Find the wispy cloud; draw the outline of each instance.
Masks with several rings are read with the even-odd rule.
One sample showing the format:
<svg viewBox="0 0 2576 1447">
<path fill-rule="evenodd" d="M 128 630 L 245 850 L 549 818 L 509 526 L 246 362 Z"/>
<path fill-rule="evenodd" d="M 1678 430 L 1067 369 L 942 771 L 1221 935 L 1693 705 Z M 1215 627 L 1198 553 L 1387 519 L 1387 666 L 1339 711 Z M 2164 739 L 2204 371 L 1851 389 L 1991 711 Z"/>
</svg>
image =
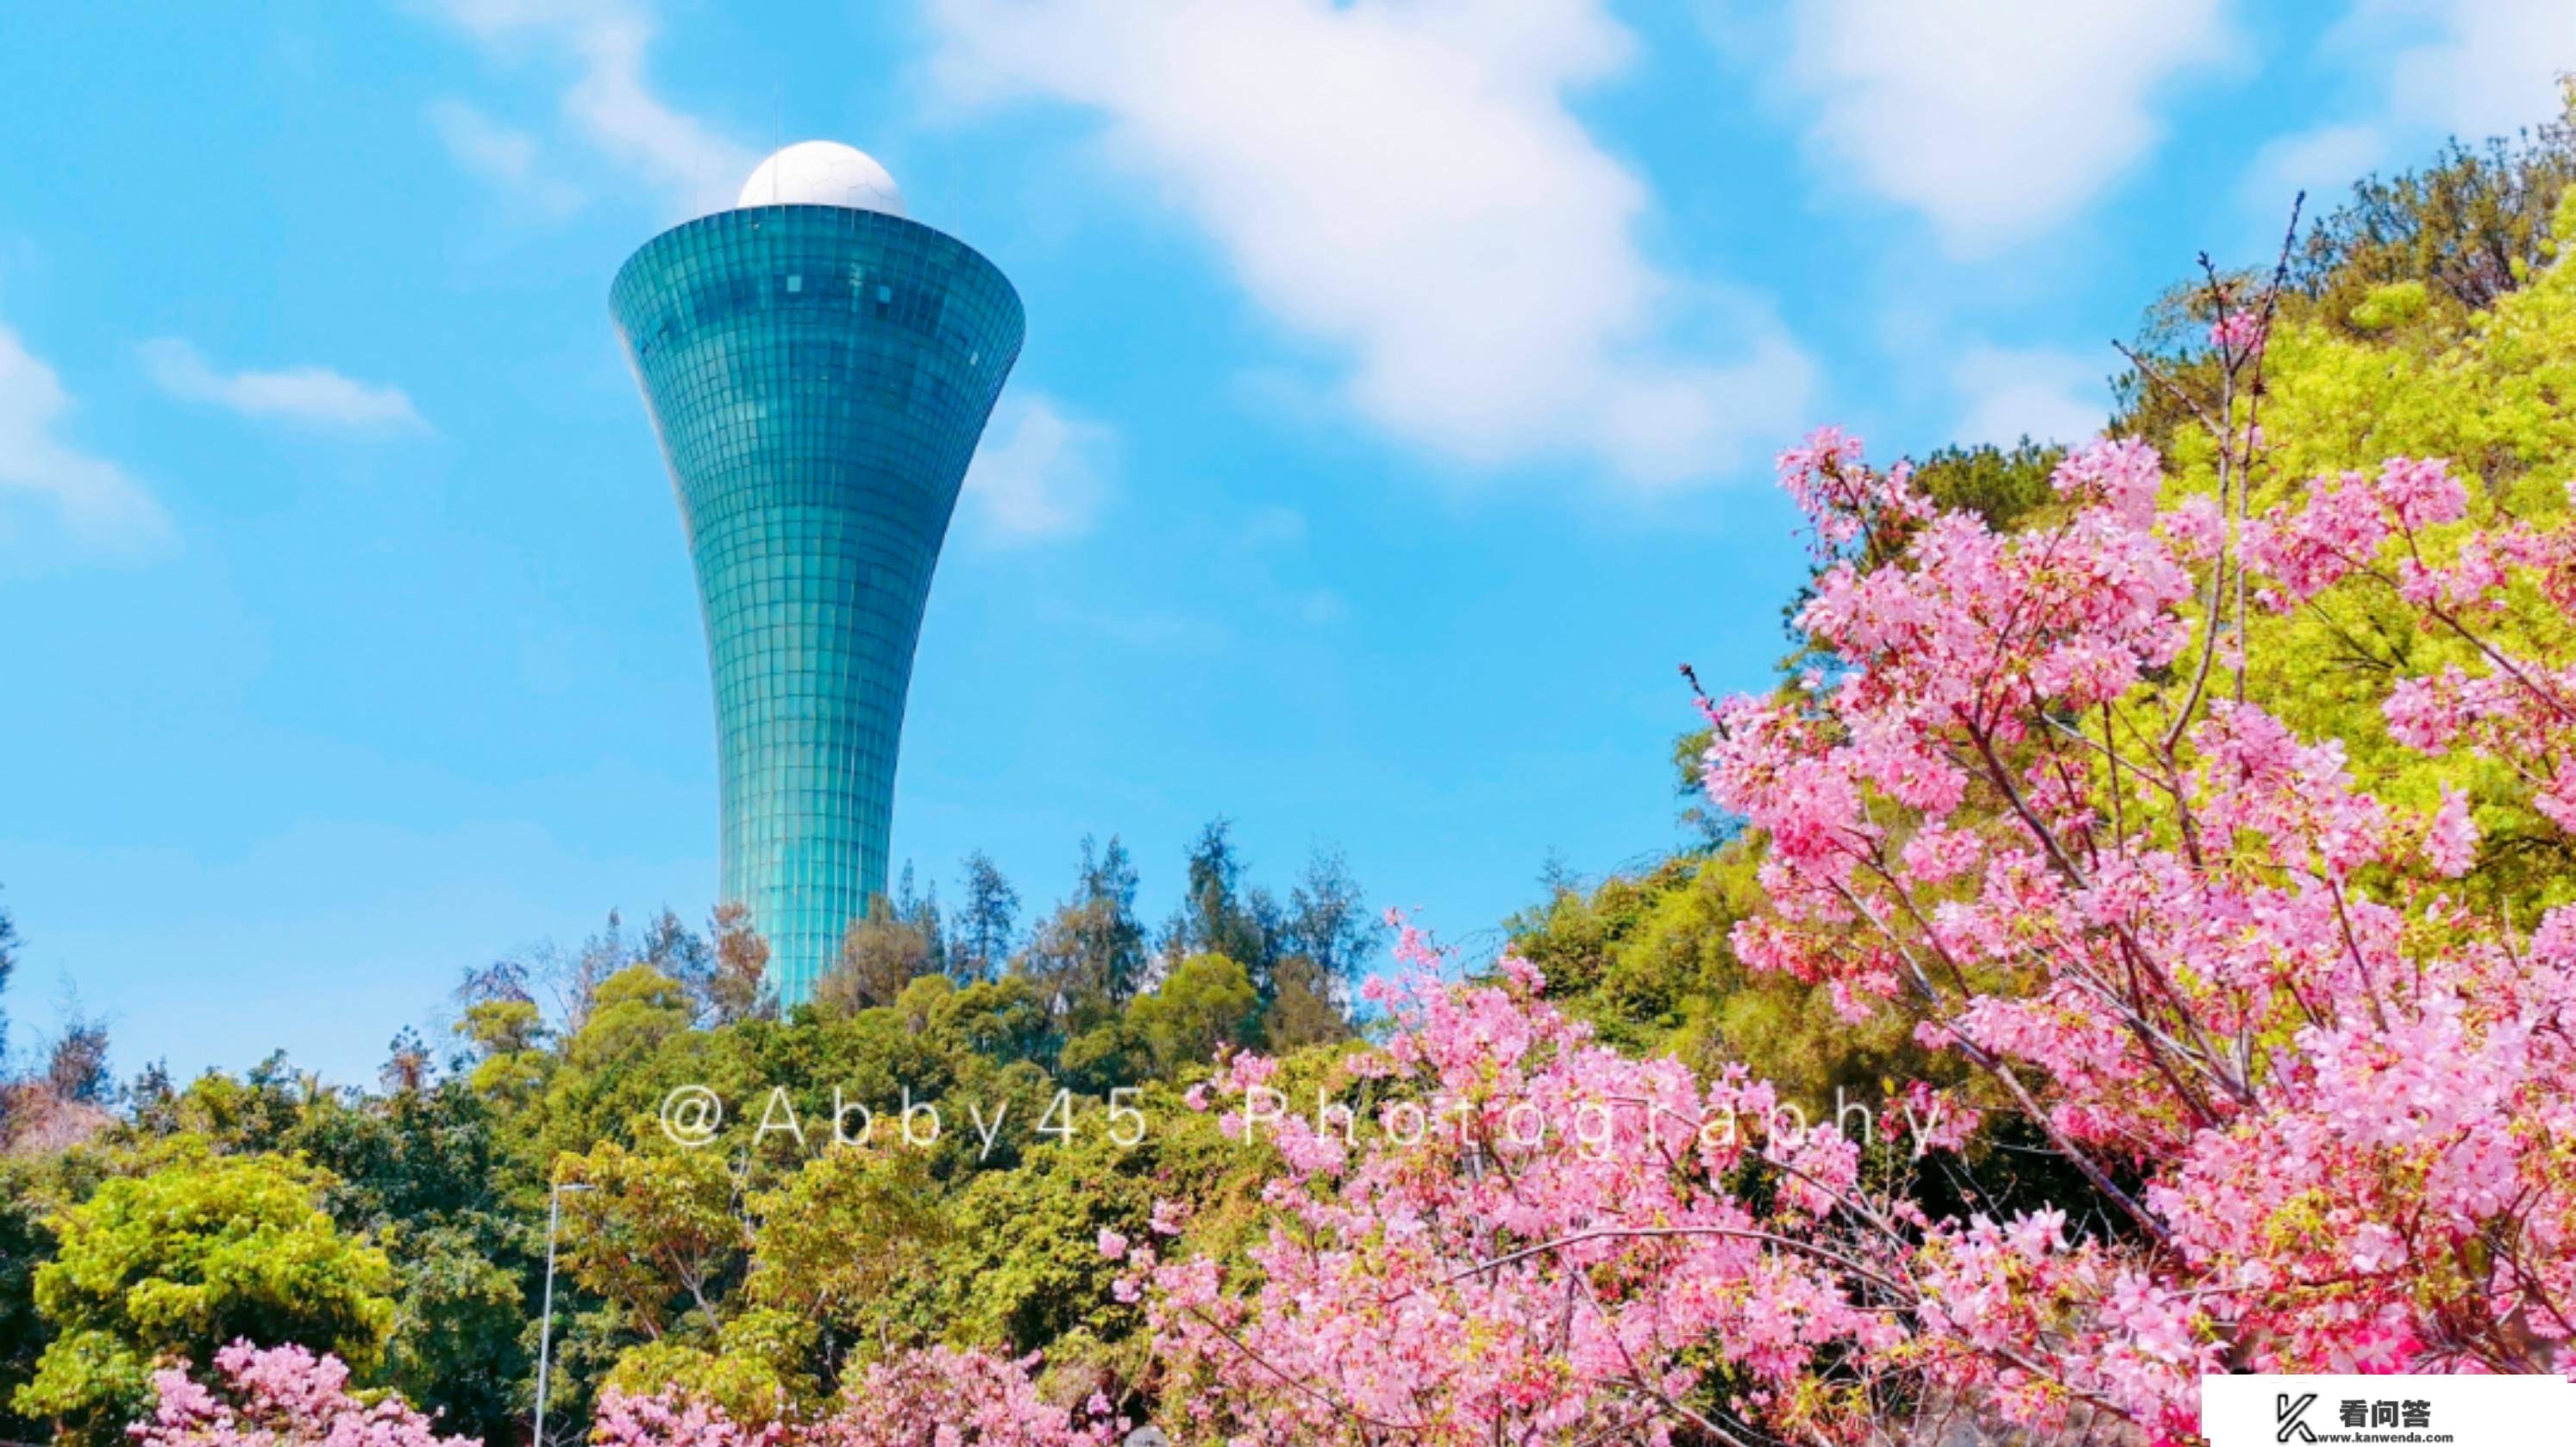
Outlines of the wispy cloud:
<svg viewBox="0 0 2576 1447">
<path fill-rule="evenodd" d="M 1982 256 L 2045 231 L 2072 216 L 2149 152 L 2164 133 L 2154 102 L 2175 77 L 2226 58 L 2229 42 L 2220 0 L 1812 0 L 1795 7 L 1789 77 L 1813 108 L 1812 139 L 1821 158 L 1860 186 L 1925 215 L 1953 256 Z"/>
<path fill-rule="evenodd" d="M 159 551 L 175 539 L 171 520 L 146 489 L 116 464 L 80 449 L 61 434 L 74 402 L 52 367 L 29 351 L 16 332 L 0 322 L 0 538 L 28 532 L 18 504 L 33 502 L 41 523 L 57 529 L 64 543 L 84 551 L 131 556 Z"/>
<path fill-rule="evenodd" d="M 1006 393 L 968 470 L 963 489 L 984 538 L 1007 546 L 1076 536 L 1086 531 L 1108 497 L 1116 447 L 1115 431 L 1041 392 Z"/>
<path fill-rule="evenodd" d="M 570 70 L 559 104 L 568 127 L 627 176 L 657 191 L 674 210 L 692 213 L 728 204 L 758 156 L 710 123 L 671 104 L 650 84 L 647 61 L 658 30 L 658 18 L 644 0 L 431 0 L 435 7 L 493 54 L 515 59 L 533 48 Z M 509 161 L 510 147 L 461 162 L 489 177 L 491 160 Z"/>
<path fill-rule="evenodd" d="M 536 135 L 501 123 L 473 106 L 459 100 L 447 99 L 434 103 L 426 112 L 432 129 L 459 167 L 528 202 L 534 209 L 549 215 L 562 215 L 578 208 L 584 198 L 579 189 L 546 173 L 542 166 L 542 146 Z"/>
<path fill-rule="evenodd" d="M 216 405 L 245 416 L 280 419 L 301 424 L 362 430 L 427 430 L 428 425 L 405 392 L 394 386 L 361 382 L 326 367 L 303 366 L 271 371 L 222 371 L 209 364 L 193 345 L 182 339 L 162 338 L 145 343 L 140 350 L 148 372 L 159 386 L 173 397 Z"/>
<path fill-rule="evenodd" d="M 1075 603 L 1055 597 L 1040 597 L 1035 608 L 1040 620 L 1104 638 L 1131 650 L 1153 653 L 1219 653 L 1230 647 L 1233 636 L 1225 624 L 1211 617 L 1150 609 L 1130 611 Z"/>
<path fill-rule="evenodd" d="M 2304 192 L 2309 196 L 2311 213 L 2381 162 L 2387 150 L 2388 138 L 2375 124 L 2334 124 L 2276 139 L 2258 149 L 2239 188 L 2248 208 L 2267 218 L 2286 217 L 2292 198 Z"/>
<path fill-rule="evenodd" d="M 1303 511 L 1272 503 L 1255 509 L 1223 544 L 1240 557 L 1226 566 L 1229 572 L 1265 597 L 1265 606 L 1311 626 L 1330 626 L 1351 617 L 1351 605 L 1338 590 L 1299 579 L 1314 570 L 1316 560 L 1309 546 L 1310 524 Z"/>
<path fill-rule="evenodd" d="M 2076 443 L 2101 434 L 2107 422 L 2108 402 L 2100 363 L 2077 354 L 2049 348 L 2012 349 L 1977 344 L 1964 350 L 1952 368 L 1952 382 L 1966 405 L 1955 439 L 1965 445 L 1988 443 L 2008 447 L 2025 437 L 2044 443 Z"/>
<path fill-rule="evenodd" d="M 2557 112 L 2557 76 L 2576 68 L 2576 12 L 2563 0 L 2360 0 L 2355 12 L 2357 23 L 2412 23 L 2430 32 L 2398 50 L 2389 69 L 2392 107 L 2402 117 L 2470 138 L 2507 133 L 2549 118 Z"/>
<path fill-rule="evenodd" d="M 1462 0 L 1433 6 L 1328 5 L 1306 0 L 1186 0 L 1150 7 L 1105 0 L 931 0 L 935 81 L 954 102 L 1058 102 L 1098 116 L 1109 156 L 1210 235 L 1248 295 L 1297 333 L 1334 345 L 1348 358 L 1343 403 L 1404 440 L 1483 467 L 1570 455 L 1647 485 L 1707 476 L 1794 427 L 1812 386 L 1810 360 L 1761 303 L 1707 280 L 1666 274 L 1646 257 L 1634 233 L 1652 203 L 1646 185 L 1598 144 L 1569 106 L 1569 96 L 1622 70 L 1635 46 L 1598 0 Z"/>
<path fill-rule="evenodd" d="M 2451 135 L 2472 141 L 2533 126 L 2559 113 L 2558 76 L 2576 69 L 2576 12 L 2561 0 L 2358 0 L 2332 34 L 2330 48 L 2378 102 L 2373 108 L 2275 139 L 2256 155 L 2243 185 L 2247 201 L 2268 212 L 2284 209 L 2297 189 L 2311 192 L 2311 210 L 2334 204 L 2340 192 L 2406 145 L 2426 137 Z"/>
</svg>

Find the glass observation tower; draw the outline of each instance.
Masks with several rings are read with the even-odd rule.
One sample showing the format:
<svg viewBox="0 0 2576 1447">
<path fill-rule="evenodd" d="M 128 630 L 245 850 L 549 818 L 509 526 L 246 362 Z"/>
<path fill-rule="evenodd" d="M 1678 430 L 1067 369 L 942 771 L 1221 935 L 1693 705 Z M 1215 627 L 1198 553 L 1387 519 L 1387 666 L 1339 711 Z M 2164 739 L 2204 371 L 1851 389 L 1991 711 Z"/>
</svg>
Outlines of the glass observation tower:
<svg viewBox="0 0 2576 1447">
<path fill-rule="evenodd" d="M 646 242 L 617 273 L 610 301 L 668 462 L 702 599 L 721 754 L 721 898 L 744 905 L 770 947 L 770 979 L 785 1006 L 806 1000 L 848 926 L 886 886 L 892 793 L 909 677 L 928 590 L 966 468 L 1023 339 L 1023 306 L 1003 273 L 963 241 L 909 219 L 891 175 L 861 151 L 828 142 L 801 142 L 768 158 L 743 187 L 737 207 L 686 222 Z"/>
</svg>

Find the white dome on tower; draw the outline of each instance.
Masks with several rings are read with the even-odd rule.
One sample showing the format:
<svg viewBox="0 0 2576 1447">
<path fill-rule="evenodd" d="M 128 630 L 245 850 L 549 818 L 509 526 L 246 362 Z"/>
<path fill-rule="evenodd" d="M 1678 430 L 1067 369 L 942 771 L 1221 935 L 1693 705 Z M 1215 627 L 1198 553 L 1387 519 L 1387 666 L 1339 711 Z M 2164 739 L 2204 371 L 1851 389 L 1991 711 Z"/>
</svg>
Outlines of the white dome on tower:
<svg viewBox="0 0 2576 1447">
<path fill-rule="evenodd" d="M 900 217 L 907 215 L 902 195 L 890 173 L 867 153 L 837 142 L 816 140 L 791 144 L 766 158 L 744 183 L 736 203 L 740 209 L 783 204 L 824 205 L 879 212 Z"/>
</svg>

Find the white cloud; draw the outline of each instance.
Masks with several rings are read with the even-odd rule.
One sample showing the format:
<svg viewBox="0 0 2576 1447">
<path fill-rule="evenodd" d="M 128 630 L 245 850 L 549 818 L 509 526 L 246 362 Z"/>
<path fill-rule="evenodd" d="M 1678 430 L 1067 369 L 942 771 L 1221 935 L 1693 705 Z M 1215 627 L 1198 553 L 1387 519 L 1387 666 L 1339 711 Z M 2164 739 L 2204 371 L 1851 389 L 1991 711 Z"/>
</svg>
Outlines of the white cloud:
<svg viewBox="0 0 2576 1447">
<path fill-rule="evenodd" d="M 695 213 L 729 204 L 757 160 L 757 155 L 704 120 L 672 106 L 647 81 L 647 54 L 657 32 L 656 18 L 643 0 L 433 0 L 434 5 L 491 51 L 507 54 L 532 45 L 571 65 L 573 74 L 560 102 L 565 119 L 583 139 L 634 178 L 658 190 L 674 210 Z"/>
<path fill-rule="evenodd" d="M 213 404 L 246 416 L 281 419 L 304 424 L 359 429 L 426 430 L 427 424 L 405 392 L 394 386 L 360 382 L 326 367 L 305 366 L 273 371 L 222 372 L 208 363 L 195 347 L 180 338 L 163 338 L 147 342 L 140 349 L 148 372 L 162 389 L 176 398 Z"/>
<path fill-rule="evenodd" d="M 985 434 L 964 479 L 964 495 L 973 503 L 982 535 L 993 541 L 1012 546 L 1084 533 L 1106 501 L 1116 445 L 1115 432 L 1041 393 L 1025 392 L 1005 396 Z"/>
<path fill-rule="evenodd" d="M 2164 131 L 2153 104 L 2175 77 L 2226 57 L 2229 40 L 2219 0 L 1809 0 L 1795 8 L 1789 77 L 1815 107 L 1812 138 L 1822 156 L 1867 189 L 1925 214 L 1953 256 L 1980 256 L 2041 233 L 2071 216 L 2152 149 Z"/>
<path fill-rule="evenodd" d="M 147 491 L 116 464 L 80 450 L 59 433 L 74 402 L 51 367 L 26 349 L 16 332 L 0 323 L 0 505 L 19 498 L 34 498 L 67 542 L 87 550 L 130 555 L 155 551 L 170 543 L 174 535 L 169 517 Z M 0 506 L 0 536 L 19 532 L 10 515 L 16 508 Z"/>
<path fill-rule="evenodd" d="M 1621 69 L 1634 46 L 1596 0 L 1450 0 L 1432 5 L 1314 0 L 1185 0 L 1153 7 L 1112 0 L 931 0 L 936 80 L 949 97 L 975 103 L 1050 100 L 1097 113 L 1111 157 L 1208 233 L 1249 295 L 1293 330 L 1349 354 L 1344 402 L 1401 438 L 1483 466 L 1572 454 L 1646 484 L 1706 475 L 1727 466 L 1753 437 L 1767 442 L 1795 429 L 1812 385 L 1811 363 L 1759 305 L 1657 270 L 1633 236 L 1651 201 L 1644 184 L 1595 143 L 1568 107 L 1567 94 Z M 1729 353 L 1664 344 L 1681 317 L 1738 339 Z"/>
<path fill-rule="evenodd" d="M 445 98 L 428 108 L 429 123 L 454 160 L 464 170 L 526 199 L 538 210 L 557 216 L 577 208 L 583 198 L 577 189 L 545 174 L 541 168 L 541 144 L 536 136 L 498 122 L 465 102 Z"/>
<path fill-rule="evenodd" d="M 2398 52 L 2391 67 L 2391 105 L 2397 116 L 2471 139 L 2510 132 L 2548 119 L 2558 113 L 2556 75 L 2576 68 L 2576 7 L 2563 0 L 2362 0 L 2355 18 L 2377 14 L 2429 23 L 2435 34 Z"/>
<path fill-rule="evenodd" d="M 2358 0 L 2327 42 L 2381 101 L 2376 111 L 2277 139 L 2257 153 L 2244 185 L 2249 201 L 2268 207 L 2285 206 L 2295 188 L 2309 191 L 2312 213 L 2336 204 L 2348 186 L 2385 161 L 2400 142 L 2449 135 L 2473 142 L 2540 124 L 2559 114 L 2558 76 L 2576 69 L 2576 8 L 2557 0 Z"/>
<path fill-rule="evenodd" d="M 2371 125 L 2329 125 L 2277 139 L 2261 147 L 2250 164 L 2242 189 L 2247 206 L 2256 213 L 2286 220 L 2292 199 L 2303 192 L 2308 196 L 2307 214 L 2313 215 L 2381 161 L 2388 145 L 2382 132 Z"/>
<path fill-rule="evenodd" d="M 434 103 L 427 112 L 433 128 L 461 166 L 487 179 L 522 186 L 534 175 L 538 146 L 534 136 L 499 123 L 468 104 L 448 98 Z"/>
<path fill-rule="evenodd" d="M 1035 611 L 1042 621 L 1104 637 L 1128 649 L 1157 653 L 1219 653 L 1231 646 L 1232 634 L 1222 622 L 1208 616 L 1155 610 L 1125 611 L 1073 604 L 1057 598 L 1041 597 Z"/>
<path fill-rule="evenodd" d="M 1952 384 L 1966 405 L 1954 439 L 1963 446 L 1986 442 L 2007 448 L 2025 437 L 2041 442 L 2075 443 L 2101 434 L 2110 407 L 2098 364 L 2073 353 L 2044 348 L 2011 349 L 1980 345 L 1966 348 L 1952 369 Z"/>
</svg>

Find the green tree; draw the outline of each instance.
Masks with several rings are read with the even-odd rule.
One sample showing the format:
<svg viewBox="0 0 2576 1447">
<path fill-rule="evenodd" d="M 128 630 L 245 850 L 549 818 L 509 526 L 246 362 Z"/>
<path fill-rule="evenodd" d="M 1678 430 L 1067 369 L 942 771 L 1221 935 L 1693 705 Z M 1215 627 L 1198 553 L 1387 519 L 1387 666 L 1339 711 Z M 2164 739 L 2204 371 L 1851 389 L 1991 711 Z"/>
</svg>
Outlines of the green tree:
<svg viewBox="0 0 2576 1447">
<path fill-rule="evenodd" d="M 1746 970 L 1733 955 L 1732 928 L 1760 904 L 1760 840 L 1747 837 L 1704 857 L 1680 857 L 1638 874 L 1615 875 L 1588 893 L 1570 889 L 1511 922 L 1512 950 L 1544 971 L 1549 995 L 1592 1023 L 1607 1041 L 1636 1052 L 1671 1052 L 1707 1070 L 1740 1060 L 1816 1119 L 1832 1119 L 1841 1090 L 1849 1100 L 1875 1101 L 1890 1080 L 1936 1079 L 1935 1057 L 1913 1043 L 1906 1022 L 1888 1017 L 1855 1026 L 1836 1015 L 1826 988 Z"/>
<path fill-rule="evenodd" d="M 387 1346 L 383 1377 L 412 1403 L 437 1413 L 444 1426 L 490 1441 L 502 1441 L 516 1424 L 533 1361 L 522 1331 L 532 1312 L 521 1252 L 497 1245 L 488 1227 L 499 1223 L 488 1220 L 409 1225 L 388 1230 L 383 1238 L 397 1272 L 394 1325 Z"/>
<path fill-rule="evenodd" d="M 40 1199 L 42 1163 L 0 1160 L 0 1434 L 24 1440 L 37 1430 L 32 1420 L 7 1409 L 8 1399 L 32 1379 L 47 1336 L 35 1303 L 34 1280 L 41 1263 L 53 1254 L 54 1244 Z"/>
<path fill-rule="evenodd" d="M 789 1312 L 755 1307 L 728 1319 L 708 1345 L 661 1338 L 633 1346 L 619 1354 L 601 1385 L 632 1395 L 647 1396 L 668 1391 L 716 1405 L 738 1424 L 768 1424 L 812 1408 L 823 1398 L 816 1378 L 806 1369 L 818 1336 L 815 1323 Z"/>
<path fill-rule="evenodd" d="M 115 1084 L 108 1068 L 109 1037 L 105 1022 L 75 1012 L 61 1025 L 47 1046 L 41 1076 L 47 1094 L 57 1103 L 99 1107 L 111 1102 Z"/>
<path fill-rule="evenodd" d="M 522 999 L 485 1000 L 467 1006 L 453 1027 L 478 1057 L 468 1080 L 478 1093 L 511 1101 L 525 1100 L 541 1088 L 546 1078 L 548 1060 L 541 1047 L 546 1035 L 540 1011 L 533 1001 Z"/>
<path fill-rule="evenodd" d="M 876 1353 L 935 1334 L 938 1323 L 928 1308 L 941 1284 L 934 1259 L 950 1232 L 922 1152 L 898 1148 L 834 1146 L 802 1166 L 779 1187 L 752 1197 L 751 1209 L 759 1224 L 745 1294 L 750 1304 L 783 1312 L 821 1327 L 825 1360 L 833 1370 L 852 1352 Z"/>
<path fill-rule="evenodd" d="M 933 1005 L 932 1028 L 958 1041 L 967 1050 L 1000 1063 L 1045 1061 L 1051 1057 L 1055 1041 L 1054 1023 L 1036 985 L 1025 977 L 1007 976 L 971 983 L 939 993 Z M 927 982 L 915 981 L 915 990 Z"/>
<path fill-rule="evenodd" d="M 237 1077 L 211 1071 L 191 1083 L 166 1110 L 167 1133 L 185 1144 L 188 1136 L 200 1137 L 218 1153 L 251 1154 L 275 1151 L 297 1125 L 305 1108 L 317 1097 L 312 1083 L 279 1051 Z"/>
<path fill-rule="evenodd" d="M 963 904 L 957 921 L 953 961 L 961 980 L 989 979 L 1005 965 L 1015 946 L 1019 895 L 988 854 L 979 849 L 969 854 L 963 866 Z"/>
<path fill-rule="evenodd" d="M 522 1179 L 502 1135 L 504 1105 L 458 1079 L 449 1079 L 369 1100 L 327 1094 L 308 1107 L 280 1145 L 332 1174 L 322 1202 L 342 1230 L 363 1234 L 383 1248 L 396 1270 L 396 1319 L 387 1347 L 385 1377 L 412 1402 L 437 1411 L 446 1425 L 494 1440 L 511 1429 L 532 1360 L 519 1331 L 529 1316 L 539 1265 L 532 1233 L 534 1214 L 512 1190 Z"/>
<path fill-rule="evenodd" d="M 1116 1302 L 1109 1289 L 1122 1267 L 1101 1257 L 1097 1232 L 1108 1227 L 1143 1241 L 1156 1187 L 1157 1142 L 1131 1152 L 1097 1132 L 1031 1155 L 1019 1170 L 978 1174 L 959 1193 L 954 1207 L 955 1245 L 940 1258 L 949 1291 L 952 1339 L 975 1343 L 999 1342 L 1016 1352 L 1043 1348 L 1060 1353 L 1084 1338 L 1115 1338 L 1135 1329 L 1139 1312 Z"/>
<path fill-rule="evenodd" d="M 1262 1004 L 1245 968 L 1233 958 L 1202 952 L 1181 961 L 1157 989 L 1136 999 L 1127 1011 L 1129 1023 L 1145 1047 L 1155 1068 L 1167 1075 L 1184 1066 L 1206 1063 L 1220 1045 L 1247 1045 Z"/>
<path fill-rule="evenodd" d="M 1282 923 L 1278 907 L 1266 891 L 1245 885 L 1245 864 L 1232 843 L 1230 820 L 1221 816 L 1206 824 L 1187 852 L 1184 898 L 1163 936 L 1165 958 L 1176 961 L 1195 954 L 1217 954 L 1240 963 L 1264 995 L 1281 948 Z"/>
<path fill-rule="evenodd" d="M 677 983 L 695 1000 L 705 1000 L 715 972 L 715 957 L 706 939 L 695 932 L 667 906 L 649 920 L 635 951 L 635 961 L 649 966 Z"/>
<path fill-rule="evenodd" d="M 244 1337 L 265 1344 L 293 1342 L 339 1355 L 363 1374 L 379 1368 L 395 1316 L 393 1267 L 381 1250 L 341 1233 L 319 1204 L 332 1179 L 318 1170 L 274 1157 L 208 1158 L 201 1153 L 143 1176 L 109 1180 L 93 1196 L 50 1221 L 60 1248 L 34 1275 L 35 1305 L 56 1336 L 13 1401 L 20 1414 L 51 1420 L 75 1438 L 103 1442 L 147 1400 L 146 1372 L 167 1356 L 206 1362 L 222 1344 Z"/>
<path fill-rule="evenodd" d="M 693 1010 L 680 984 L 649 965 L 639 963 L 625 967 L 598 983 L 591 993 L 591 1006 L 582 1025 L 567 1043 L 566 1063 L 574 1068 L 596 1070 L 639 1058 L 657 1043 L 690 1028 Z"/>
<path fill-rule="evenodd" d="M 1290 896 L 1284 927 L 1283 949 L 1289 954 L 1305 957 L 1330 987 L 1347 989 L 1364 976 L 1387 932 L 1383 922 L 1369 913 L 1362 888 L 1350 870 L 1346 855 L 1336 846 L 1317 845 Z"/>
<path fill-rule="evenodd" d="M 1349 1038 L 1352 1032 L 1348 1019 L 1336 1001 L 1343 988 L 1311 959 L 1301 953 L 1284 956 L 1273 970 L 1271 998 L 1262 1006 L 1259 1016 L 1259 1040 L 1269 1051 L 1281 1053 Z"/>
<path fill-rule="evenodd" d="M 894 918 L 908 925 L 921 935 L 926 947 L 926 969 L 945 973 L 952 970 L 951 947 L 944 915 L 938 900 L 936 880 L 931 881 L 925 888 L 917 884 L 914 866 L 908 860 L 901 873 L 894 901 Z"/>
<path fill-rule="evenodd" d="M 842 939 L 835 963 L 814 985 L 813 1004 L 824 1012 L 844 1015 L 893 1003 L 914 979 L 934 969 L 934 942 L 921 921 L 906 917 L 885 895 L 874 896 L 865 915 L 850 924 Z"/>
<path fill-rule="evenodd" d="M 1150 1049 L 1125 1013 L 1105 1018 L 1065 1040 L 1057 1062 L 1057 1075 L 1072 1089 L 1090 1095 L 1105 1095 L 1108 1091 L 1137 1083 L 1151 1073 Z"/>
<path fill-rule="evenodd" d="M 2470 148 L 2453 139 L 2428 166 L 2390 178 L 2364 177 L 2343 204 L 2313 223 L 2293 259 L 2291 278 L 2327 323 L 2364 333 L 2372 329 L 2362 313 L 2374 291 L 2393 284 L 2419 284 L 2455 311 L 2483 310 L 2526 283 L 2552 254 L 2551 216 L 2560 196 L 2576 178 L 2576 80 L 2562 79 L 2563 114 L 2531 130 Z"/>
<path fill-rule="evenodd" d="M 1050 1003 L 1078 1027 L 1087 1027 L 1123 1006 L 1141 984 L 1147 964 L 1146 930 L 1134 912 L 1139 879 L 1122 841 L 1113 834 L 1104 848 L 1087 836 L 1082 842 L 1075 893 L 1037 930 L 1022 959 L 1023 968 L 1051 995 Z"/>
<path fill-rule="evenodd" d="M 723 1325 L 718 1305 L 742 1264 L 749 1237 L 738 1182 L 714 1151 L 638 1152 L 609 1141 L 563 1163 L 563 1180 L 590 1188 L 565 1195 L 563 1263 L 583 1289 L 624 1306 L 634 1329 L 655 1340 L 665 1337 L 692 1315 L 710 1333 Z"/>
</svg>

